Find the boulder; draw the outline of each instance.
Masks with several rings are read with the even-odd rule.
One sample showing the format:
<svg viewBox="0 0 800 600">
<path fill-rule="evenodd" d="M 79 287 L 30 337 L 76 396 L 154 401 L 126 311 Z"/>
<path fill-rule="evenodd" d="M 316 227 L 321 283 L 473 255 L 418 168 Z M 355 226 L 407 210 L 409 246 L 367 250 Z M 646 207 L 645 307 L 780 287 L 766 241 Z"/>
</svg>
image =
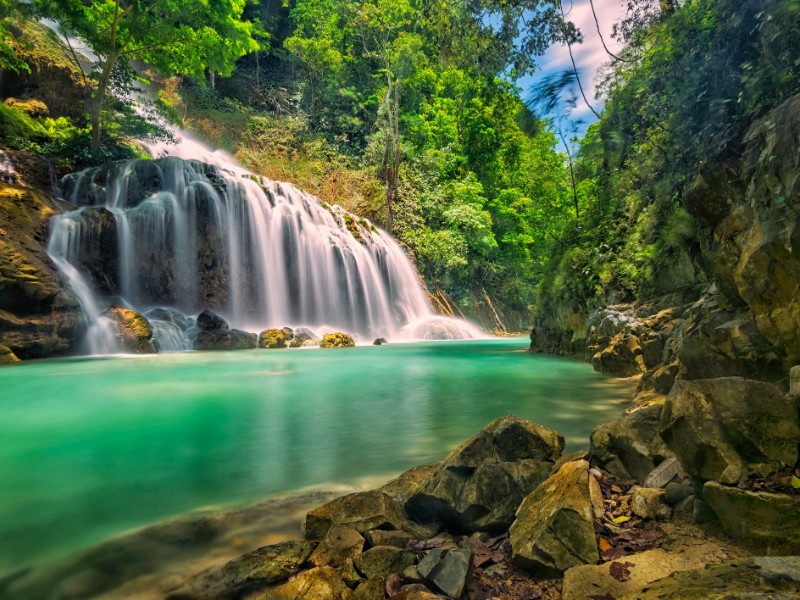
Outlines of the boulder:
<svg viewBox="0 0 800 600">
<path fill-rule="evenodd" d="M 206 309 L 199 314 L 194 328 L 193 349 L 198 350 L 236 350 L 251 349 L 256 347 L 257 338 L 256 334 L 236 329 L 231 329 L 226 321 L 220 316 L 210 310 Z"/>
<path fill-rule="evenodd" d="M 560 576 L 566 569 L 583 564 L 593 564 L 600 560 L 594 528 L 594 510 L 590 486 L 598 484 L 589 472 L 589 463 L 583 459 L 565 465 L 540 485 L 525 498 L 510 529 L 510 539 L 512 550 L 512 559 L 515 565 L 538 576 Z"/>
<path fill-rule="evenodd" d="M 101 314 L 110 319 L 114 323 L 117 342 L 119 347 L 123 352 L 137 354 L 156 353 L 152 338 L 152 330 L 150 324 L 144 316 L 136 311 L 116 305 L 112 305 Z"/>
<path fill-rule="evenodd" d="M 793 467 L 797 459 L 800 436 L 800 425 L 793 400 L 772 384 L 735 377 L 728 377 L 709 380 L 677 381 L 667 398 L 661 417 L 661 435 L 667 445 L 677 456 L 686 472 L 697 481 L 715 480 L 727 484 L 734 484 L 751 476 L 765 477 L 784 467 Z"/>
<path fill-rule="evenodd" d="M 156 320 L 174 324 L 182 331 L 186 331 L 192 325 L 192 321 L 178 310 L 172 308 L 158 307 L 144 313 L 145 317 L 150 321 Z"/>
<path fill-rule="evenodd" d="M 371 578 L 380 576 L 384 578 L 393 573 L 402 573 L 405 569 L 414 564 L 416 559 L 414 554 L 396 547 L 390 546 L 376 546 L 365 552 L 355 559 L 356 568 L 367 578 Z"/>
<path fill-rule="evenodd" d="M 466 531 L 501 531 L 509 526 L 522 499 L 547 477 L 553 464 L 559 457 L 564 445 L 564 438 L 557 432 L 518 417 L 508 416 L 494 421 L 451 452 L 408 500 L 406 509 L 412 518 L 423 523 L 441 522 Z"/>
<path fill-rule="evenodd" d="M 666 503 L 664 490 L 655 488 L 649 488 L 635 487 L 631 493 L 631 509 L 634 514 L 644 519 L 669 520 L 672 515 L 672 509 L 670 505 Z"/>
<path fill-rule="evenodd" d="M 660 422 L 663 405 L 656 404 L 636 409 L 624 414 L 621 418 L 599 426 L 592 432 L 590 440 L 590 454 L 592 464 L 604 470 L 616 478 L 624 480 L 633 480 L 641 482 L 663 461 L 673 456 L 660 436 Z"/>
<path fill-rule="evenodd" d="M 800 499 L 784 494 L 752 491 L 723 486 L 716 482 L 708 481 L 703 488 L 704 498 L 719 520 L 722 527 L 730 536 L 741 540 L 766 544 L 773 552 L 790 550 L 794 553 L 800 552 Z"/>
<path fill-rule="evenodd" d="M 168 595 L 168 600 L 208 600 L 236 598 L 259 588 L 286 580 L 298 571 L 311 554 L 312 546 L 306 542 L 290 541 L 274 545 L 263 547 L 238 557 L 219 567 L 214 567 L 197 574 L 186 586 Z"/>
<path fill-rule="evenodd" d="M 320 567 L 303 572 L 291 581 L 269 591 L 261 598 L 264 600 L 350 600 L 353 593 L 345 584 L 335 570 L 330 567 Z"/>
<path fill-rule="evenodd" d="M 348 525 L 360 533 L 373 529 L 401 529 L 406 520 L 405 514 L 401 505 L 389 495 L 377 490 L 354 493 L 336 499 L 315 509 L 308 513 L 305 523 L 305 538 L 312 541 L 322 540 L 334 524 Z"/>
<path fill-rule="evenodd" d="M 196 325 L 201 331 L 214 332 L 229 331 L 229 326 L 226 320 L 212 311 L 205 308 L 198 316 L 196 320 Z"/>
<path fill-rule="evenodd" d="M 651 583 L 636 592 L 616 597 L 622 600 L 727 600 L 735 598 L 785 600 L 800 597 L 800 556 L 788 557 L 751 557 L 740 560 L 689 570 L 679 571 Z"/>
<path fill-rule="evenodd" d="M 328 531 L 324 539 L 317 547 L 309 559 L 310 564 L 317 567 L 328 565 L 336 568 L 344 566 L 347 559 L 356 560 L 363 551 L 365 540 L 354 528 L 344 525 L 334 524 Z"/>
<path fill-rule="evenodd" d="M 396 478 L 388 482 L 379 489 L 393 497 L 400 503 L 405 505 L 408 500 L 417 490 L 436 470 L 440 465 L 440 463 L 432 463 L 434 464 L 413 467 Z"/>
<path fill-rule="evenodd" d="M 362 582 L 355 590 L 352 597 L 352 600 L 384 600 L 386 596 L 385 591 L 385 578 L 381 577 L 373 577 Z"/>
<path fill-rule="evenodd" d="M 388 344 L 388 342 L 385 338 L 381 337 L 378 338 L 377 338 L 373 341 L 373 345 L 377 345 L 378 346 Z"/>
<path fill-rule="evenodd" d="M 352 347 L 356 345 L 352 337 L 348 334 L 341 332 L 337 332 L 333 333 L 324 333 L 320 346 L 321 348 L 335 348 Z"/>
<path fill-rule="evenodd" d="M 20 359 L 6 346 L 0 344 L 0 365 L 14 364 L 20 362 Z"/>
<path fill-rule="evenodd" d="M 639 591 L 648 584 L 678 571 L 696 569 L 704 566 L 712 553 L 719 553 L 719 548 L 711 544 L 700 544 L 686 552 L 668 552 L 661 548 L 637 553 L 598 565 L 584 565 L 571 568 L 564 573 L 562 600 L 585 600 L 589 598 L 617 598 Z"/>
<path fill-rule="evenodd" d="M 447 550 L 438 548 L 429 552 L 420 562 L 417 568 L 420 575 L 449 597 L 454 598 L 461 598 L 472 573 L 472 551 L 468 549 L 453 549 Z"/>
<path fill-rule="evenodd" d="M 286 348 L 289 337 L 284 330 L 275 328 L 267 329 L 261 332 L 258 337 L 258 347 L 267 349 Z"/>
</svg>

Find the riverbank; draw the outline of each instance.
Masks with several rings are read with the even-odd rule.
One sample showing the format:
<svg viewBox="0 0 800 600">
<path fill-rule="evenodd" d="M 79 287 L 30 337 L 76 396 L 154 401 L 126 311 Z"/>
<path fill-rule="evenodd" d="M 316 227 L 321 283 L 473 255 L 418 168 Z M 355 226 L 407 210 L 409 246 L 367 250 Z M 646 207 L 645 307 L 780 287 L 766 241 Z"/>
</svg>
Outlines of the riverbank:
<svg viewBox="0 0 800 600">
<path fill-rule="evenodd" d="M 235 510 L 206 512 L 149 527 L 85 551 L 43 569 L 18 573 L 0 582 L 0 598 L 75 598 L 196 600 L 226 598 L 330 598 L 420 600 L 446 597 L 478 599 L 705 598 L 761 593 L 780 598 L 800 597 L 800 557 L 796 556 L 800 494 L 782 486 L 780 474 L 750 486 L 724 486 L 709 480 L 697 490 L 698 477 L 689 477 L 678 459 L 663 460 L 642 482 L 616 477 L 599 468 L 596 450 L 563 454 L 564 440 L 558 432 L 513 416 L 495 420 L 435 464 L 413 468 L 386 484 L 363 491 L 311 492 L 272 500 Z M 726 495 L 741 498 L 756 495 L 759 509 L 718 499 Z M 751 527 L 730 527 L 731 521 Z"/>
</svg>

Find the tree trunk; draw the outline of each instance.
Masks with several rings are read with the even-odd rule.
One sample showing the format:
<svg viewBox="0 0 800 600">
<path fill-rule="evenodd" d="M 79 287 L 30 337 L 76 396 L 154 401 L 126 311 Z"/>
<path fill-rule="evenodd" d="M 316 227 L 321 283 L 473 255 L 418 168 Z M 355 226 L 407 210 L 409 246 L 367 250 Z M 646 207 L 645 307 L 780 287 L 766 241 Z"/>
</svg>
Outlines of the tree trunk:
<svg viewBox="0 0 800 600">
<path fill-rule="evenodd" d="M 105 97 L 114 65 L 119 58 L 119 54 L 113 54 L 107 58 L 103 68 L 98 86 L 91 98 L 91 105 L 90 110 L 92 139 L 91 144 L 92 150 L 97 150 L 101 142 L 101 118 Z"/>
</svg>

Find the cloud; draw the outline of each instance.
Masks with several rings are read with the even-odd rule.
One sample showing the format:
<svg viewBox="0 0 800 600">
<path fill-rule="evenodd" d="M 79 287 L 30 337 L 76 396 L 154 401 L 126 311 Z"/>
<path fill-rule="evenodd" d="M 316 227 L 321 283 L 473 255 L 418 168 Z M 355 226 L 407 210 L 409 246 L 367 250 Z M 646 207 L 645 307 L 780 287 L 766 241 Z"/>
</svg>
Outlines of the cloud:
<svg viewBox="0 0 800 600">
<path fill-rule="evenodd" d="M 576 25 L 583 35 L 583 43 L 571 46 L 573 54 L 583 88 L 589 101 L 595 110 L 600 111 L 604 101 L 595 99 L 595 88 L 599 80 L 599 69 L 611 59 L 602 46 L 604 40 L 610 51 L 616 53 L 622 48 L 611 36 L 613 25 L 625 17 L 625 9 L 621 0 L 593 0 L 603 39 L 598 33 L 589 0 L 572 0 L 572 5 L 566 0 L 564 6 L 566 17 Z M 518 82 L 525 93 L 549 74 L 573 68 L 567 45 L 557 45 L 550 48 L 538 62 L 538 70 L 534 75 L 524 78 Z M 579 96 L 577 105 L 573 108 L 562 107 L 562 116 L 565 112 L 571 122 L 582 121 L 578 125 L 578 131 L 581 136 L 588 126 L 597 120 L 595 116 Z M 559 115 L 549 115 L 554 118 Z"/>
</svg>

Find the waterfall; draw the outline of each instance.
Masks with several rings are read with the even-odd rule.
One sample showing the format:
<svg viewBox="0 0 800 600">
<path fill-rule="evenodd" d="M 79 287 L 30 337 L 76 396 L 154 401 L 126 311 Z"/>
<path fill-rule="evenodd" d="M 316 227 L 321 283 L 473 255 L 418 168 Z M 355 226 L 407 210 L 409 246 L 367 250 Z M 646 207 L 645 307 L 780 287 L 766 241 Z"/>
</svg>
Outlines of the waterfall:
<svg viewBox="0 0 800 600">
<path fill-rule="evenodd" d="M 150 145 L 154 160 L 121 161 L 68 176 L 60 183 L 64 197 L 78 208 L 53 220 L 50 253 L 78 295 L 93 329 L 94 351 L 104 350 L 97 327 L 107 327 L 99 309 L 99 297 L 116 297 L 140 311 L 168 306 L 190 316 L 208 307 L 224 316 L 234 327 L 256 332 L 268 327 L 301 326 L 317 332 L 343 330 L 365 343 L 378 336 L 392 340 L 415 339 L 455 339 L 481 337 L 483 332 L 467 322 L 435 315 L 416 271 L 399 245 L 387 233 L 336 205 L 329 205 L 291 185 L 256 176 L 235 163 L 228 154 L 210 149 L 185 132 L 177 132 L 183 140 L 180 145 Z M 175 324 L 161 321 L 152 326 L 160 350 L 180 350 L 186 347 Z"/>
</svg>

